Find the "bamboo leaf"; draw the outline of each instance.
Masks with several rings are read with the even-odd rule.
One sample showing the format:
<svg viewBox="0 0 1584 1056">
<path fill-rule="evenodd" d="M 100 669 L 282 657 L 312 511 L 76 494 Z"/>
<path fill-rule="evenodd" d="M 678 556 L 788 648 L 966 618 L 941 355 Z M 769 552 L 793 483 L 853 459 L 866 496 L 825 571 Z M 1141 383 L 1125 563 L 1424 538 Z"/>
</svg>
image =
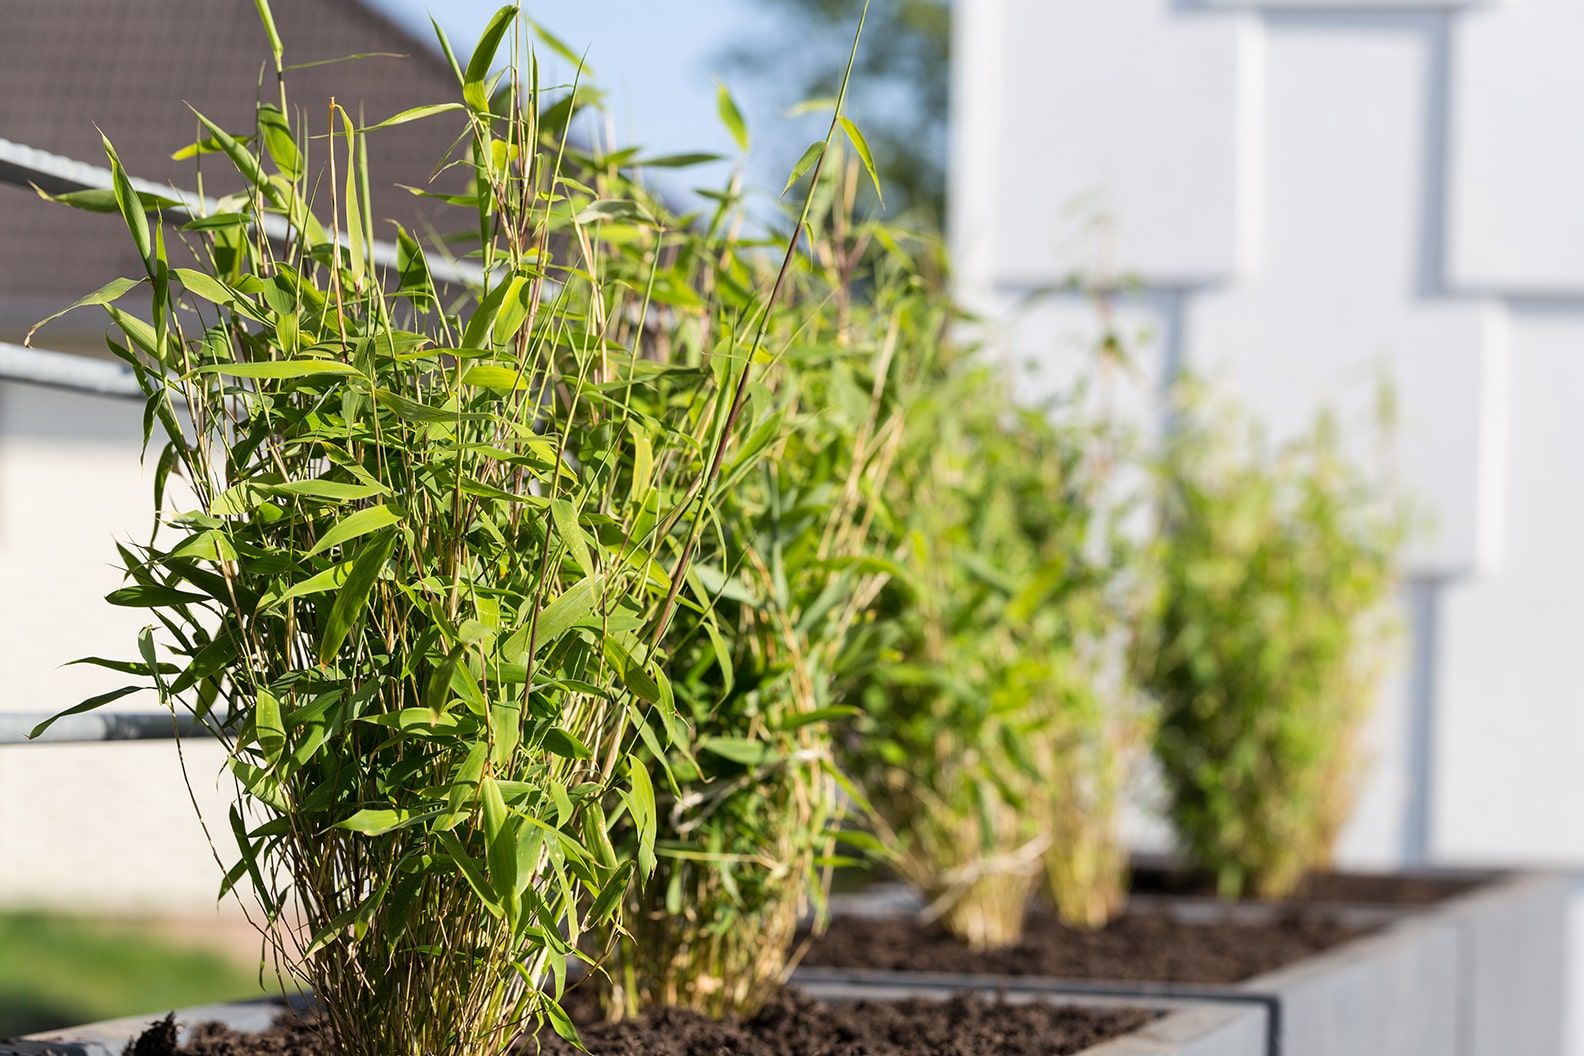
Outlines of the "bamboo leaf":
<svg viewBox="0 0 1584 1056">
<path fill-rule="evenodd" d="M 717 109 L 720 120 L 731 135 L 739 150 L 746 151 L 749 145 L 749 138 L 746 122 L 739 107 L 724 83 L 720 82 L 717 87 Z"/>
<path fill-rule="evenodd" d="M 279 700 L 268 689 L 260 688 L 256 694 L 255 715 L 255 726 L 258 743 L 270 767 L 278 766 L 286 744 L 286 731 L 283 724 Z"/>
<path fill-rule="evenodd" d="M 782 191 L 784 197 L 814 165 L 823 154 L 826 147 L 825 141 L 820 141 L 812 144 L 808 147 L 794 166 Z"/>
<path fill-rule="evenodd" d="M 462 380 L 464 384 L 488 389 L 499 392 L 507 392 L 528 387 L 529 382 L 520 369 L 489 364 L 472 366 L 464 373 Z"/>
<path fill-rule="evenodd" d="M 336 823 L 335 827 L 369 836 L 383 835 L 401 828 L 410 823 L 412 816 L 408 811 L 389 808 L 363 808 L 344 820 Z"/>
<path fill-rule="evenodd" d="M 29 734 L 29 739 L 37 739 L 59 720 L 63 718 L 92 711 L 143 688 L 139 686 L 129 686 L 97 695 L 52 716 L 34 727 Z"/>
<path fill-rule="evenodd" d="M 462 86 L 465 99 L 473 110 L 480 115 L 487 114 L 489 102 L 484 83 L 492 68 L 503 37 L 511 26 L 517 14 L 515 6 L 508 5 L 500 8 L 487 24 L 467 65 Z"/>
<path fill-rule="evenodd" d="M 437 823 L 437 829 L 450 830 L 471 814 L 478 795 L 479 785 L 487 758 L 488 745 L 482 741 L 472 746 L 467 754 L 452 773 L 447 788 L 448 811 Z"/>
<path fill-rule="evenodd" d="M 298 180 L 303 174 L 303 160 L 286 116 L 276 107 L 268 104 L 261 104 L 257 111 L 257 118 L 265 149 L 284 177 L 289 180 Z"/>
<path fill-rule="evenodd" d="M 494 778 L 485 775 L 479 784 L 486 841 L 486 858 L 492 887 L 503 903 L 510 906 L 515 899 L 517 878 L 517 833 L 510 823 L 511 818 L 500 789 Z"/>
<path fill-rule="evenodd" d="M 538 1002 L 538 1006 L 557 1035 L 569 1044 L 581 1051 L 586 1051 L 577 1030 L 569 1015 L 560 1006 L 557 1001 L 549 997 L 545 997 Z"/>
<path fill-rule="evenodd" d="M 262 489 L 272 494 L 316 499 L 332 502 L 358 501 L 389 493 L 390 489 L 376 481 L 357 483 L 320 479 L 290 481 L 280 484 L 260 485 Z"/>
<path fill-rule="evenodd" d="M 522 327 L 530 312 L 530 299 L 532 295 L 532 286 L 521 276 L 513 276 L 505 286 L 491 325 L 491 337 L 495 344 L 503 345 L 511 341 Z"/>
<path fill-rule="evenodd" d="M 285 601 L 338 589 L 345 583 L 354 562 L 350 559 L 344 562 L 321 571 L 295 584 L 277 596 L 267 594 L 260 604 L 261 610 L 277 606 Z"/>
<path fill-rule="evenodd" d="M 505 915 L 504 907 L 494 892 L 478 862 L 472 858 L 452 832 L 443 830 L 436 833 L 445 853 L 458 868 L 468 884 L 488 912 L 497 918 Z"/>
<path fill-rule="evenodd" d="M 194 109 L 193 113 L 244 178 L 253 186 L 259 189 L 272 204 L 281 205 L 280 193 L 267 178 L 258 160 L 247 147 L 204 115 Z"/>
<path fill-rule="evenodd" d="M 549 751 L 566 758 L 577 760 L 589 759 L 591 755 L 589 748 L 568 731 L 559 727 L 551 727 L 546 730 L 542 742 Z"/>
<path fill-rule="evenodd" d="M 558 498 L 551 501 L 550 510 L 557 532 L 585 576 L 592 577 L 595 570 L 587 536 L 578 522 L 576 511 L 567 500 Z"/>
<path fill-rule="evenodd" d="M 858 155 L 871 181 L 877 197 L 883 205 L 884 199 L 881 184 L 870 148 L 860 129 L 846 116 L 842 115 L 839 119 L 842 128 Z"/>
<path fill-rule="evenodd" d="M 219 280 L 205 273 L 186 268 L 173 268 L 174 274 L 186 290 L 212 303 L 220 305 L 229 305 L 237 301 L 237 295 Z"/>
<path fill-rule="evenodd" d="M 629 861 L 620 864 L 595 899 L 589 911 L 589 921 L 597 926 L 608 924 L 613 918 L 622 901 L 636 869 L 636 863 Z"/>
<path fill-rule="evenodd" d="M 638 160 L 634 165 L 647 168 L 680 168 L 712 163 L 723 160 L 723 155 L 703 152 L 692 152 L 653 156 Z"/>
<path fill-rule="evenodd" d="M 339 109 L 347 141 L 347 155 L 343 203 L 348 239 L 348 251 L 351 274 L 354 288 L 359 290 L 363 288 L 367 264 L 365 236 L 364 207 L 360 200 L 360 184 L 358 174 L 359 151 L 358 146 L 360 138 L 349 115 L 344 109 Z"/>
<path fill-rule="evenodd" d="M 102 144 L 111 166 L 113 193 L 140 257 L 152 275 L 153 267 L 152 245 L 148 219 L 142 200 L 134 189 L 115 149 L 108 138 L 101 132 Z"/>
<path fill-rule="evenodd" d="M 27 333 L 24 340 L 24 345 L 30 345 L 32 337 L 37 331 L 51 322 L 78 308 L 89 306 L 103 306 L 111 304 L 144 281 L 125 278 L 115 278 L 92 293 L 86 295 L 71 304 L 34 324 Z"/>
<path fill-rule="evenodd" d="M 702 739 L 698 745 L 701 750 L 742 765 L 755 768 L 764 764 L 775 755 L 767 743 L 749 738 L 735 737 L 711 736 Z"/>
<path fill-rule="evenodd" d="M 339 650 L 353 626 L 361 617 L 367 605 L 370 594 L 394 548 L 397 538 L 395 532 L 385 532 L 382 536 L 368 543 L 362 548 L 337 596 L 326 622 L 317 648 L 317 660 L 322 665 L 327 665 Z"/>
<path fill-rule="evenodd" d="M 136 584 L 110 592 L 106 597 L 110 604 L 124 607 L 151 608 L 172 607 L 209 600 L 203 595 L 179 590 L 175 588 L 152 584 Z"/>
<path fill-rule="evenodd" d="M 385 504 L 377 505 L 353 512 L 340 519 L 308 552 L 308 556 L 314 556 L 327 550 L 400 521 L 400 516 Z"/>
<path fill-rule="evenodd" d="M 534 630 L 534 653 L 541 651 L 588 615 L 594 608 L 599 581 L 598 577 L 590 575 L 558 596 L 540 610 Z M 513 662 L 522 662 L 528 658 L 529 627 L 524 627 L 509 638 L 502 648 L 502 655 Z"/>
<path fill-rule="evenodd" d="M 73 659 L 64 666 L 84 664 L 136 675 L 149 676 L 156 670 L 149 667 L 147 663 L 138 661 L 121 661 L 94 656 Z M 156 669 L 163 674 L 175 674 L 180 670 L 172 664 L 162 663 Z"/>
<path fill-rule="evenodd" d="M 646 768 L 639 759 L 630 758 L 628 768 L 630 787 L 629 806 L 638 835 L 638 865 L 641 877 L 646 880 L 653 875 L 656 864 L 655 849 L 658 817 L 653 786 Z"/>
<path fill-rule="evenodd" d="M 120 207 L 115 191 L 111 188 L 91 188 L 54 194 L 46 192 L 34 185 L 35 192 L 45 200 L 89 212 L 104 213 L 117 213 Z M 180 204 L 173 198 L 145 191 L 138 191 L 137 196 L 145 210 L 169 208 Z"/>
<path fill-rule="evenodd" d="M 403 110 L 392 116 L 361 130 L 367 132 L 400 125 L 430 117 L 442 113 L 463 110 L 463 105 L 456 103 L 445 103 L 416 106 Z"/>
<path fill-rule="evenodd" d="M 359 371 L 351 365 L 327 360 L 305 359 L 287 359 L 281 360 L 246 363 L 213 364 L 198 368 L 195 373 L 254 379 L 285 380 L 332 375 L 343 376 L 359 375 Z"/>
<path fill-rule="evenodd" d="M 586 57 L 578 53 L 568 44 L 537 21 L 529 20 L 535 35 L 555 53 L 582 74 L 592 76 L 594 71 L 586 65 Z"/>
</svg>

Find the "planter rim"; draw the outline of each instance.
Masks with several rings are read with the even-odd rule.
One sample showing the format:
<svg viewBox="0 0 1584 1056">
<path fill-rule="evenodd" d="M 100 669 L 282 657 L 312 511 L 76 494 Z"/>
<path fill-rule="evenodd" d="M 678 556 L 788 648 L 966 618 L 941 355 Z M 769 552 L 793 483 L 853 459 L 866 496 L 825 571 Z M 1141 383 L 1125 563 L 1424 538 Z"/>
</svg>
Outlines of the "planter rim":
<svg viewBox="0 0 1584 1056">
<path fill-rule="evenodd" d="M 1245 1005 L 1218 1001 L 1200 1002 L 1165 996 L 1009 992 L 995 986 L 935 987 L 892 979 L 876 984 L 849 984 L 838 981 L 794 981 L 794 985 L 820 1000 L 900 1000 L 912 997 L 943 999 L 957 992 L 976 992 L 1019 1003 L 1038 1002 L 1059 1006 L 1140 1008 L 1163 1013 L 1159 1018 L 1132 1032 L 1091 1047 L 1076 1056 L 1162 1056 L 1199 1051 L 1195 1046 L 1225 1038 L 1233 1045 L 1258 1038 L 1261 1051 L 1268 1031 L 1265 1011 Z M 156 1014 L 122 1018 L 26 1036 L 10 1041 L 0 1040 L 0 1056 L 120 1056 L 124 1047 L 160 1016 Z M 266 1029 L 283 1008 L 306 1005 L 307 997 L 297 996 L 205 1005 L 175 1011 L 182 1025 L 215 1021 L 245 1032 Z M 1227 1049 L 1211 1048 L 1205 1052 L 1219 1054 Z"/>
</svg>

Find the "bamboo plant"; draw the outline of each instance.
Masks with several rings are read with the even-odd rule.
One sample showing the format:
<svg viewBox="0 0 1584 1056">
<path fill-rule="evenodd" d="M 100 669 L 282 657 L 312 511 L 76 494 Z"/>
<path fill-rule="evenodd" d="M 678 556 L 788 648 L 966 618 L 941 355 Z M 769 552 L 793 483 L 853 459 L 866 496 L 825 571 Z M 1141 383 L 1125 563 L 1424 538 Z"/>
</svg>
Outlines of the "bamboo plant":
<svg viewBox="0 0 1584 1056">
<path fill-rule="evenodd" d="M 1054 702 L 1040 748 L 1046 783 L 1048 845 L 1044 857 L 1044 893 L 1061 921 L 1072 928 L 1102 928 L 1123 910 L 1127 899 L 1129 854 L 1121 830 L 1121 812 L 1148 744 L 1154 718 L 1132 661 L 1156 591 L 1156 548 L 1141 520 L 1139 439 L 1118 414 L 1114 402 L 1118 385 L 1133 384 L 1129 345 L 1111 322 L 1104 297 L 1097 301 L 1103 331 L 1084 375 L 1058 400 L 1056 440 L 1068 454 L 1067 488 L 1061 495 L 1082 537 L 1076 576 L 1051 601 L 1061 621 L 1051 648 L 1061 659 L 1043 693 Z"/>
<path fill-rule="evenodd" d="M 698 565 L 692 595 L 709 603 L 678 614 L 671 683 L 695 736 L 653 760 L 661 807 L 655 874 L 635 888 L 622 924 L 628 932 L 608 966 L 611 1014 L 630 1015 L 656 1004 L 688 1006 L 715 1016 L 753 1012 L 786 979 L 796 929 L 809 908 L 821 912 L 845 804 L 833 751 L 832 721 L 848 713 L 835 701 L 834 685 L 856 650 L 849 638 L 887 572 L 867 549 L 877 511 L 873 502 L 900 437 L 902 400 L 895 389 L 907 369 L 894 363 L 904 331 L 930 324 L 938 308 L 920 303 L 909 287 L 882 276 L 866 304 L 844 304 L 823 264 L 809 261 L 799 276 L 789 353 L 800 365 L 781 374 L 773 398 L 789 426 L 767 458 L 742 478 L 717 513 L 722 555 L 735 561 Z M 831 233 L 815 224 L 814 244 L 824 246 Z"/>
<path fill-rule="evenodd" d="M 1190 382 L 1183 389 L 1178 425 L 1161 465 L 1162 594 L 1143 657 L 1143 675 L 1161 710 L 1154 750 L 1168 791 L 1170 816 L 1188 860 L 1214 877 L 1221 895 L 1284 896 L 1312 869 L 1327 865 L 1358 780 L 1358 733 L 1372 706 L 1392 622 L 1386 609 L 1397 578 L 1396 554 L 1403 532 L 1402 518 L 1380 487 L 1343 448 L 1332 419 L 1323 416 L 1309 432 L 1274 450 L 1255 423 Z"/>
<path fill-rule="evenodd" d="M 672 682 L 675 617 L 710 622 L 711 592 L 688 592 L 709 570 L 696 561 L 726 499 L 783 433 L 786 418 L 757 395 L 792 328 L 776 307 L 783 280 L 743 269 L 744 244 L 729 223 L 704 234 L 643 188 L 632 151 L 603 156 L 578 148 L 567 132 L 590 92 L 542 90 L 517 9 L 498 11 L 464 66 L 441 35 L 461 96 L 364 125 L 338 107 L 311 115 L 290 108 L 283 50 L 265 0 L 258 1 L 275 73 L 252 128 L 231 131 L 196 113 L 202 136 L 185 151 L 234 168 L 242 189 L 213 203 L 190 202 L 169 240 L 176 202 L 137 190 L 107 140 L 114 194 L 65 196 L 68 204 L 120 212 L 145 268 L 76 302 L 108 313 L 110 351 L 130 365 L 147 398 L 147 443 L 158 434 L 151 541 L 120 546 L 128 582 L 108 600 L 149 613 L 134 662 L 88 659 L 139 680 L 69 710 L 88 711 L 143 687 L 202 720 L 225 744 L 242 803 L 230 816 L 237 853 L 221 890 L 249 889 L 272 954 L 322 999 L 335 1052 L 358 1056 L 506 1053 L 543 1023 L 576 1038 L 556 999 L 585 933 L 614 927 L 631 883 L 652 871 L 658 808 L 648 761 L 693 737 Z M 472 236 L 437 244 L 400 230 L 394 254 L 375 252 L 365 142 L 385 127 L 414 120 L 453 121 L 459 137 L 436 171 L 465 185 L 419 191 L 464 217 Z M 474 282 L 437 279 L 436 252 L 477 267 Z M 134 290 L 150 298 L 147 316 L 116 304 Z M 501 43 L 528 59 L 494 72 Z"/>
<path fill-rule="evenodd" d="M 693 737 L 649 757 L 661 805 L 653 875 L 635 884 L 603 979 L 608 1014 L 620 1018 L 659 1004 L 690 1007 L 715 1016 L 752 1013 L 780 986 L 795 959 L 794 934 L 808 909 L 822 910 L 845 806 L 829 722 L 845 713 L 833 697 L 840 670 L 852 662 L 852 634 L 887 573 L 869 549 L 885 475 L 900 441 L 907 386 L 917 365 L 897 362 L 909 348 L 921 356 L 941 327 L 941 309 L 917 278 L 917 255 L 933 247 L 853 215 L 862 185 L 876 183 L 861 132 L 840 114 L 844 82 L 826 138 L 804 154 L 811 196 L 793 220 L 809 248 L 784 270 L 786 298 L 770 325 L 786 355 L 783 369 L 757 393 L 783 424 L 768 456 L 750 471 L 733 474 L 734 489 L 714 510 L 710 561 L 695 563 L 688 598 L 671 630 L 671 684 Z M 853 149 L 845 165 L 835 140 L 839 129 Z M 862 296 L 853 293 L 858 270 L 866 275 Z"/>
<path fill-rule="evenodd" d="M 889 629 L 896 660 L 871 666 L 854 690 L 861 712 L 846 754 L 854 775 L 874 806 L 880 840 L 896 851 L 899 870 L 929 898 L 929 912 L 970 945 L 982 948 L 1010 945 L 1022 934 L 1025 912 L 1055 840 L 1090 842 L 1059 880 L 1074 901 L 1112 906 L 1117 877 L 1109 818 L 1087 815 L 1088 807 L 1110 808 L 1119 780 L 1095 688 L 1099 640 L 1112 620 L 1107 592 L 1119 569 L 1110 514 L 1096 501 L 1090 432 L 1071 421 L 1058 425 L 1059 407 L 1018 408 L 1001 372 L 970 355 L 946 367 L 915 415 L 916 436 L 899 460 L 892 490 L 899 560 L 909 574 L 889 585 L 877 619 Z"/>
</svg>

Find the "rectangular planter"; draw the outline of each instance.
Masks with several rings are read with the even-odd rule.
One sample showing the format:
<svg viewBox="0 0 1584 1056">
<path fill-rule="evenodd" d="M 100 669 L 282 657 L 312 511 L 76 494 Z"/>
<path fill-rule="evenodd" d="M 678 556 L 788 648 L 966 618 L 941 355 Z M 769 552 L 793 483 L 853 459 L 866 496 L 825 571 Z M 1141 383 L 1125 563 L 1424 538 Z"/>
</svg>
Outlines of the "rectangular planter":
<svg viewBox="0 0 1584 1056">
<path fill-rule="evenodd" d="M 1200 1003 L 1168 999 L 1128 999 L 1021 992 L 1004 994 L 1008 1001 L 1042 1001 L 1056 1004 L 1119 1005 L 1157 1009 L 1165 1014 L 1138 1030 L 1085 1050 L 1077 1056 L 1263 1056 L 1269 1032 L 1265 1008 L 1241 1003 L 1212 1002 Z M 152 1017 L 135 1017 L 0 1042 L 0 1056 L 121 1056 L 124 1047 L 148 1026 Z M 178 1013 L 179 1024 L 218 1021 L 239 1030 L 254 1031 L 266 1028 L 283 1005 L 274 1001 L 203 1006 Z M 896 985 L 849 985 L 841 983 L 813 983 L 803 987 L 810 995 L 825 1001 L 860 1000 L 899 1000 L 912 997 L 946 997 L 953 991 L 949 988 Z"/>
<path fill-rule="evenodd" d="M 1571 883 L 1561 876 L 1527 875 L 1496 879 L 1473 890 L 1430 905 L 1405 907 L 1326 905 L 1312 910 L 1383 926 L 1378 931 L 1238 984 L 1209 985 L 999 976 L 965 976 L 802 968 L 795 982 L 834 981 L 865 985 L 910 984 L 949 988 L 971 985 L 1030 993 L 1239 1001 L 1268 1010 L 1269 1053 L 1297 1056 L 1559 1056 L 1562 1046 L 1566 905 Z M 1182 912 L 1207 920 L 1271 912 L 1271 906 L 1217 904 L 1210 899 L 1183 899 Z M 908 899 L 892 888 L 869 897 L 846 896 L 840 906 L 867 915 L 899 913 Z"/>
<path fill-rule="evenodd" d="M 1567 913 L 1575 885 L 1571 878 L 1560 874 L 1529 874 L 1510 877 L 1448 901 L 1433 911 L 1448 920 L 1458 933 L 1460 989 L 1463 999 L 1459 1056 L 1558 1056 L 1563 1053 L 1567 958 Z"/>
<path fill-rule="evenodd" d="M 155 1013 L 150 1015 L 128 1017 L 33 1035 L 8 1041 L 0 1040 L 0 1056 L 122 1056 L 125 1047 L 164 1014 Z M 252 1032 L 266 1029 L 288 1005 L 288 999 L 262 999 L 253 1001 L 204 1005 L 182 1010 L 178 1014 L 179 1023 L 221 1022 L 238 1030 Z"/>
</svg>

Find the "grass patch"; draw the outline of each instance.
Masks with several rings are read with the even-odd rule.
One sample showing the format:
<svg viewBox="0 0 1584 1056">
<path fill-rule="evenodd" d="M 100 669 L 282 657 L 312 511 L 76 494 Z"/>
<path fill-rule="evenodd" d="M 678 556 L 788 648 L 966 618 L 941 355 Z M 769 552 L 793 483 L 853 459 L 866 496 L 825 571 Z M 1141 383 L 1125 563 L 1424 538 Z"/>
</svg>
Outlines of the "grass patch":
<svg viewBox="0 0 1584 1056">
<path fill-rule="evenodd" d="M 0 913 L 0 1038 L 116 1017 L 165 1011 L 195 1004 L 257 996 L 262 992 L 255 974 L 222 953 L 162 938 L 155 928 L 34 912 Z"/>
</svg>

